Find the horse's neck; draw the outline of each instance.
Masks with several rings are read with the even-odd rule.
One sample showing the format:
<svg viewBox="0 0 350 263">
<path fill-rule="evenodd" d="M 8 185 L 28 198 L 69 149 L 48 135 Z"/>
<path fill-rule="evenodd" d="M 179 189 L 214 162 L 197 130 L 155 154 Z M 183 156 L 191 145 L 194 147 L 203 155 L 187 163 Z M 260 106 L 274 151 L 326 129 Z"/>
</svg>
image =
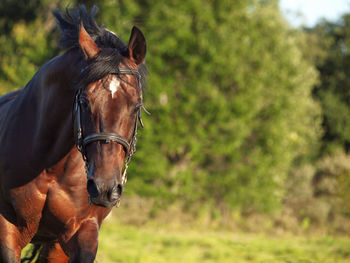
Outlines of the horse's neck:
<svg viewBox="0 0 350 263">
<path fill-rule="evenodd" d="M 37 155 L 45 154 L 48 158 L 47 160 L 48 165 L 52 165 L 69 152 L 74 145 L 74 139 L 72 113 L 75 91 L 74 86 L 74 82 L 80 72 L 81 66 L 81 55 L 75 50 L 65 54 L 55 60 L 46 75 L 45 80 L 40 88 L 44 95 L 39 104 L 41 108 L 38 112 L 39 121 L 38 124 L 38 130 L 36 134 L 36 140 L 41 143 L 37 145 Z"/>
<path fill-rule="evenodd" d="M 20 139 L 27 150 L 22 153 L 22 159 L 30 160 L 31 165 L 39 166 L 38 168 L 47 168 L 53 165 L 57 162 L 71 150 L 74 145 L 73 129 L 72 124 L 72 111 L 74 96 L 74 87 L 73 82 L 80 72 L 81 63 L 81 56 L 77 50 L 72 50 L 51 60 L 44 65 L 40 69 L 33 78 L 22 91 L 20 96 L 17 97 L 13 107 L 14 114 L 20 118 L 13 119 L 12 127 L 13 138 Z"/>
</svg>

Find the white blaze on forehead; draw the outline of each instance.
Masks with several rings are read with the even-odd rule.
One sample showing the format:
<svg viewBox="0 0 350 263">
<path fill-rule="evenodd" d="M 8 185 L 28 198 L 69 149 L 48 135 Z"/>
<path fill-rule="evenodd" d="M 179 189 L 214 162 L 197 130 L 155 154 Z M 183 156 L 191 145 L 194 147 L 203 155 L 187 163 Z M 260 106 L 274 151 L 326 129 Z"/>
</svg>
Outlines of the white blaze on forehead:
<svg viewBox="0 0 350 263">
<path fill-rule="evenodd" d="M 114 95 L 114 93 L 116 93 L 118 88 L 120 84 L 120 81 L 115 77 L 114 76 L 110 82 L 109 87 L 110 92 L 111 90 L 112 98 Z"/>
</svg>

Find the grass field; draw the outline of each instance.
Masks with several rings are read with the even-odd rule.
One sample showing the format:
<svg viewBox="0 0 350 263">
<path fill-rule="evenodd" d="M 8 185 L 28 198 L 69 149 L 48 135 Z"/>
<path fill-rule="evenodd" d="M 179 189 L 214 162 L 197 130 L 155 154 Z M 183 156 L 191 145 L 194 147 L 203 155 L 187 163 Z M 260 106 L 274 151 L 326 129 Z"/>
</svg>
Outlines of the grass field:
<svg viewBox="0 0 350 263">
<path fill-rule="evenodd" d="M 149 227 L 137 227 L 123 225 L 112 220 L 104 223 L 100 233 L 99 244 L 99 248 L 97 258 L 97 263 L 108 263 L 115 262 L 120 263 L 193 263 L 197 262 L 204 263 L 216 262 L 229 263 L 263 262 L 270 263 L 335 263 L 350 262 L 350 239 L 346 238 L 322 237 L 314 237 L 310 238 L 304 237 L 270 237 L 262 235 L 242 234 L 220 231 L 220 232 L 192 230 L 168 230 L 163 228 Z"/>
</svg>

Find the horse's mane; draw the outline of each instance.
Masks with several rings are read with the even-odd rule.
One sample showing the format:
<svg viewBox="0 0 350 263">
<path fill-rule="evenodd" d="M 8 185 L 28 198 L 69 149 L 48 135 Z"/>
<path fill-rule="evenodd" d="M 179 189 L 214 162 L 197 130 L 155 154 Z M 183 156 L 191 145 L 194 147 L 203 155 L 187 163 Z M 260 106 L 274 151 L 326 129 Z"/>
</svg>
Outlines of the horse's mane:
<svg viewBox="0 0 350 263">
<path fill-rule="evenodd" d="M 79 39 L 79 32 L 80 20 L 81 20 L 86 30 L 100 48 L 115 48 L 121 50 L 126 48 L 126 46 L 115 34 L 110 31 L 105 29 L 104 26 L 98 26 L 96 23 L 94 18 L 98 11 L 98 6 L 93 6 L 89 15 L 84 5 L 80 5 L 79 8 L 67 8 L 63 11 L 59 9 L 52 11 L 53 14 L 56 19 L 56 23 L 61 32 L 61 36 L 59 42 L 61 48 L 65 49 L 79 46 L 78 37 Z"/>
<path fill-rule="evenodd" d="M 101 50 L 98 56 L 90 61 L 88 65 L 82 72 L 78 81 L 80 86 L 85 86 L 89 83 L 94 82 L 104 77 L 109 74 L 114 74 L 118 73 L 118 66 L 123 60 L 123 55 L 128 54 L 128 48 L 117 35 L 101 26 L 97 25 L 94 18 L 99 9 L 95 6 L 92 7 L 90 14 L 87 11 L 85 5 L 81 5 L 77 8 L 66 8 L 64 11 L 57 9 L 52 12 L 56 20 L 56 23 L 61 32 L 61 36 L 59 42 L 61 48 L 66 49 L 75 47 L 79 47 L 79 35 L 80 21 L 82 22 L 84 27 L 89 34 Z M 146 80 L 147 70 L 144 64 L 139 64 L 139 71 L 141 75 L 142 88 L 145 88 Z"/>
</svg>

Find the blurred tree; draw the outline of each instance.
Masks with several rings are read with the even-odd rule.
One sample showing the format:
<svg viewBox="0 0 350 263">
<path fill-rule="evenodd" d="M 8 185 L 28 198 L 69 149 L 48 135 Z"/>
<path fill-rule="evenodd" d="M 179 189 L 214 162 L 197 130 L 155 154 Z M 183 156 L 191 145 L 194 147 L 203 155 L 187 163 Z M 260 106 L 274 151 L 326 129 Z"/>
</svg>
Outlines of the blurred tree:
<svg viewBox="0 0 350 263">
<path fill-rule="evenodd" d="M 145 96 L 145 102 L 152 113 L 152 117 L 145 117 L 146 130 L 140 131 L 140 140 L 137 153 L 129 171 L 129 184 L 127 190 L 146 196 L 150 195 L 166 201 L 181 200 L 191 204 L 195 201 L 211 203 L 215 206 L 224 203 L 246 212 L 255 211 L 269 212 L 279 207 L 284 193 L 284 180 L 295 159 L 308 153 L 319 137 L 319 109 L 310 96 L 311 89 L 315 82 L 317 75 L 308 60 L 303 58 L 300 48 L 303 41 L 297 33 L 290 31 L 281 16 L 276 0 L 220 1 L 201 0 L 171 1 L 130 0 L 108 1 L 97 1 L 100 8 L 98 19 L 127 41 L 133 24 L 139 26 L 145 33 L 148 45 L 147 63 L 149 67 L 149 89 Z M 49 24 L 48 12 L 42 13 L 50 5 L 43 0 L 32 22 L 15 21 L 7 36 L 0 36 L 0 86 L 5 90 L 22 87 L 43 62 L 58 53 L 57 44 L 53 29 Z M 62 6 L 65 1 L 56 1 Z"/>
<path fill-rule="evenodd" d="M 65 7 L 69 0 L 37 0 L 21 1 L 5 0 L 0 6 L 0 46 L 2 47 L 0 50 L 0 95 L 12 90 L 24 87 L 40 66 L 59 52 L 57 41 L 59 36 L 55 26 L 54 19 L 50 11 L 58 6 Z"/>
<path fill-rule="evenodd" d="M 339 23 L 335 23 L 324 21 L 313 28 L 307 30 L 310 36 L 318 40 L 318 45 L 314 45 L 316 48 L 325 50 L 325 52 L 315 54 L 313 58 L 316 65 L 319 71 L 320 76 L 320 80 L 319 84 L 315 86 L 314 93 L 315 97 L 321 102 L 323 113 L 323 122 L 324 132 L 322 147 L 322 154 L 332 153 L 341 150 L 350 151 L 350 66 L 350 55 L 349 51 L 350 45 L 350 14 L 344 15 Z"/>
<path fill-rule="evenodd" d="M 152 118 L 146 118 L 147 128 L 141 134 L 140 149 L 130 171 L 131 188 L 139 193 L 192 201 L 199 200 L 217 203 L 223 202 L 248 211 L 270 211 L 278 207 L 283 196 L 283 183 L 295 157 L 308 153 L 319 137 L 319 110 L 309 94 L 317 76 L 312 66 L 303 59 L 299 48 L 298 35 L 288 30 L 279 12 L 276 1 L 216 1 L 197 0 L 165 2 L 135 1 L 106 2 L 101 7 L 105 23 L 113 26 L 121 36 L 127 36 L 132 24 L 140 25 L 147 37 L 149 51 L 147 60 L 150 72 L 149 91 L 146 102 L 152 113 Z"/>
<path fill-rule="evenodd" d="M 301 43 L 304 58 L 315 65 L 318 71 L 319 79 L 313 90 L 314 97 L 319 101 L 322 108 L 322 125 L 324 131 L 321 142 L 321 148 L 318 154 L 318 160 L 313 164 L 313 173 L 300 170 L 296 170 L 291 173 L 287 182 L 288 190 L 288 194 L 285 205 L 293 208 L 294 212 L 300 220 L 309 219 L 313 225 L 326 226 L 329 230 L 341 233 L 349 232 L 350 226 L 349 218 L 350 214 L 349 204 L 350 200 L 349 190 L 350 182 L 349 152 L 350 148 L 350 80 L 349 75 L 350 55 L 349 51 L 350 45 L 350 14 L 345 14 L 339 22 L 322 21 L 314 27 L 305 29 L 303 36 L 306 40 Z M 303 194 L 300 193 L 300 189 L 304 189 Z"/>
<path fill-rule="evenodd" d="M 0 30 L 2 34 L 9 33 L 13 25 L 20 20 L 26 21 L 27 22 L 31 21 L 35 19 L 38 12 L 37 12 L 41 5 L 42 0 L 20 0 L 16 1 L 12 0 L 2 0 L 0 7 Z"/>
</svg>

